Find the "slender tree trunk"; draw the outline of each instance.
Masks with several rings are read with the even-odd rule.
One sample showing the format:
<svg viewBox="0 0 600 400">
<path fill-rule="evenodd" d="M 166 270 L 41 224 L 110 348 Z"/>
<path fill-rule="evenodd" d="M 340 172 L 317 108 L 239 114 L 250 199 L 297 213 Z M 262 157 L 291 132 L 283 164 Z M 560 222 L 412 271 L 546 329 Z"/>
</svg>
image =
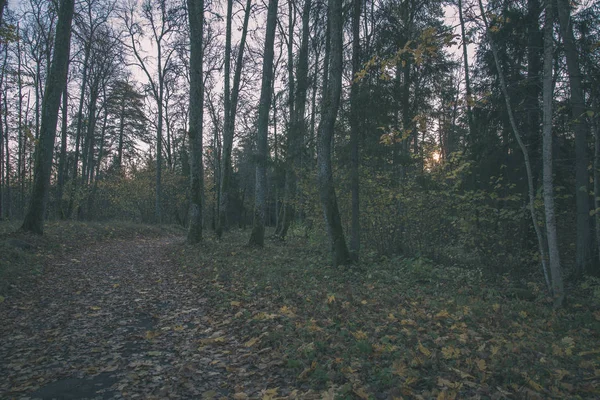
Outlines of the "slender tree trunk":
<svg viewBox="0 0 600 400">
<path fill-rule="evenodd" d="M 589 183 L 587 144 L 588 126 L 585 103 L 581 79 L 581 71 L 572 27 L 569 0 L 557 0 L 557 8 L 563 40 L 570 86 L 570 99 L 575 137 L 576 167 L 576 192 L 577 226 L 576 265 L 578 274 L 583 274 L 590 269 L 592 260 L 591 249 L 589 193 L 588 187 Z"/>
<path fill-rule="evenodd" d="M 527 19 L 527 78 L 525 90 L 524 107 L 526 111 L 524 128 L 525 138 L 524 138 L 529 150 L 535 175 L 534 184 L 539 178 L 539 170 L 541 163 L 542 156 L 539 144 L 541 112 L 539 99 L 542 94 L 542 76 L 543 72 L 542 51 L 544 44 L 543 34 L 538 23 L 539 17 L 542 11 L 542 7 L 539 0 L 527 0 L 527 6 L 528 10 Z"/>
<path fill-rule="evenodd" d="M 547 239 L 548 243 L 549 263 L 552 285 L 552 291 L 555 306 L 558 307 L 562 305 L 564 298 L 564 288 L 560 261 L 559 246 L 556 223 L 554 199 L 553 173 L 552 136 L 553 69 L 553 23 L 554 19 L 552 1 L 547 1 L 545 9 L 544 45 L 543 80 L 543 180 L 545 215 Z"/>
<path fill-rule="evenodd" d="M 266 208 L 266 171 L 268 144 L 269 109 L 271 104 L 271 98 L 273 74 L 274 43 L 277 18 L 277 12 L 278 0 L 269 0 L 263 61 L 261 91 L 257 129 L 256 157 L 257 161 L 256 170 L 255 199 L 253 225 L 252 231 L 249 242 L 251 246 L 263 247 L 264 243 Z"/>
<path fill-rule="evenodd" d="M 155 199 L 155 216 L 157 224 L 162 222 L 162 208 L 161 204 L 162 192 L 162 187 L 161 183 L 162 177 L 162 155 L 163 125 L 163 117 L 164 81 L 162 61 L 162 50 L 160 42 L 157 42 L 157 49 L 158 79 L 159 86 L 158 91 L 159 91 L 157 105 L 158 115 L 157 132 L 156 155 L 156 176 Z M 198 84 L 202 87 L 202 81 Z M 202 102 L 198 106 L 202 108 Z M 202 130 L 200 125 L 200 134 Z"/>
<path fill-rule="evenodd" d="M 596 261 L 600 263 L 600 193 L 600 124 L 598 120 L 598 116 L 596 116 L 595 123 L 593 124 L 593 128 L 595 143 L 594 166 L 594 191 L 595 223 L 596 243 L 599 259 Z M 595 100 L 596 104 L 596 112 L 600 112 L 600 105 L 598 102 L 600 101 L 597 97 Z"/>
<path fill-rule="evenodd" d="M 295 102 L 295 106 L 290 108 L 290 129 L 288 133 L 289 137 L 287 156 L 286 184 L 285 205 L 283 220 L 279 237 L 283 240 L 286 236 L 290 226 L 296 215 L 296 207 L 298 191 L 298 187 L 297 182 L 298 178 L 297 174 L 301 167 L 301 160 L 304 147 L 304 137 L 306 129 L 305 118 L 308 82 L 308 51 L 310 12 L 312 0 L 305 0 L 302 15 L 302 34 L 300 50 L 298 57 L 296 92 L 292 98 Z M 290 47 L 292 42 L 292 31 L 290 31 Z M 288 59 L 293 60 L 292 56 L 288 52 Z M 294 90 L 293 85 L 290 85 L 290 91 Z M 291 52 L 291 48 L 287 50 Z"/>
<path fill-rule="evenodd" d="M 22 230 L 39 234 L 43 234 L 44 217 L 49 188 L 55 137 L 60 98 L 66 84 L 69 58 L 71 24 L 74 12 L 74 0 L 61 0 L 55 38 L 54 51 L 50 73 L 48 77 L 42 107 L 42 116 L 38 151 L 36 153 L 34 182 L 28 211 L 22 226 Z"/>
<path fill-rule="evenodd" d="M 542 267 L 548 289 L 550 289 L 551 285 L 548 274 L 547 259 L 544 240 L 537 218 L 537 213 L 535 207 L 535 188 L 533 182 L 533 175 L 528 150 L 523 141 L 513 114 L 511 103 L 503 70 L 502 70 L 496 45 L 490 33 L 489 26 L 482 0 L 478 0 L 481 14 L 485 27 L 485 29 L 493 55 L 500 82 L 501 88 L 505 102 L 510 124 L 515 137 L 523 154 L 526 171 L 528 185 L 529 205 L 530 213 L 537 239 L 538 245 L 538 250 L 540 254 Z"/>
<path fill-rule="evenodd" d="M 5 176 L 5 162 L 4 164 L 5 156 L 4 137 L 9 135 L 8 128 L 7 119 L 0 119 L 0 221 L 3 217 L 5 208 L 5 191 L 7 190 Z M 0 100 L 0 116 L 7 114 L 8 110 L 7 107 L 3 108 L 7 103 L 3 101 L 7 94 L 8 90 L 3 93 L 4 86 L 5 74 L 8 57 L 7 46 L 5 46 L 4 62 L 0 74 L 0 95 L 4 95 Z M 0 3 L 0 26 L 1 24 L 3 8 L 5 4 L 3 0 Z"/>
<path fill-rule="evenodd" d="M 63 205 L 63 198 L 66 168 L 67 146 L 67 137 L 68 129 L 67 131 L 68 115 L 68 88 L 66 84 L 62 96 L 62 114 L 61 137 L 61 144 L 58 169 L 57 186 L 57 214 L 60 219 L 65 219 L 65 211 Z"/>
<path fill-rule="evenodd" d="M 18 125 L 17 123 L 18 133 L 17 174 L 17 178 L 19 186 L 19 215 L 22 215 L 25 199 L 24 200 L 25 158 L 25 145 L 26 135 L 24 135 L 23 126 L 23 91 L 22 68 L 22 64 L 21 41 L 17 41 L 17 75 L 18 97 Z M 17 25 L 17 31 L 20 32 L 20 27 L 18 22 Z"/>
<path fill-rule="evenodd" d="M 0 25 L 2 24 L 3 18 L 3 14 L 6 3 L 6 0 L 0 0 Z"/>
<path fill-rule="evenodd" d="M 10 157 L 9 136 L 7 131 L 4 138 L 5 142 L 5 177 L 6 190 L 5 197 L 6 195 L 5 210 L 5 215 L 9 220 L 12 216 L 12 205 L 11 182 L 11 170 Z M 5 95 L 3 99 L 5 113 L 3 114 L 4 120 L 4 126 L 8 128 L 8 121 L 7 117 L 8 107 L 7 97 Z"/>
<path fill-rule="evenodd" d="M 222 151 L 219 187 L 219 208 L 219 215 L 216 232 L 217 236 L 221 237 L 223 230 L 227 225 L 227 218 L 229 205 L 230 191 L 230 181 L 232 173 L 231 156 L 235 126 L 235 120 L 239 95 L 239 90 L 243 65 L 243 58 L 245 47 L 249 21 L 252 6 L 251 0 L 247 0 L 246 5 L 241 37 L 238 50 L 236 64 L 234 74 L 233 86 L 229 103 L 229 110 L 225 114 L 223 133 Z M 227 88 L 224 96 L 228 96 Z M 229 50 L 230 52 L 231 43 L 229 43 Z M 226 46 L 226 57 L 227 55 L 227 44 Z M 226 73 L 227 78 L 230 73 Z"/>
<path fill-rule="evenodd" d="M 469 68 L 468 49 L 468 42 L 466 37 L 466 33 L 463 13 L 462 0 L 458 0 L 459 21 L 460 21 L 463 56 L 463 62 L 465 83 L 466 101 L 466 108 L 469 132 L 469 136 L 473 134 L 473 117 L 471 105 L 472 101 L 473 101 L 470 80 Z"/>
<path fill-rule="evenodd" d="M 124 94 L 121 98 L 119 122 L 118 140 L 117 159 L 117 169 L 120 176 L 122 173 L 122 165 L 124 142 L 124 138 L 125 116 L 125 97 Z"/>
<path fill-rule="evenodd" d="M 105 108 L 100 140 L 100 145 L 99 149 L 98 158 L 95 164 L 95 179 L 94 177 L 94 173 L 92 170 L 90 181 L 92 185 L 92 188 L 89 195 L 87 205 L 87 219 L 90 220 L 98 216 L 94 212 L 95 208 L 94 205 L 96 197 L 98 186 L 98 182 L 100 179 L 100 170 L 102 159 L 104 155 L 104 145 L 106 133 L 107 124 L 108 120 L 108 110 Z M 106 94 L 104 94 L 104 102 L 106 102 Z"/>
<path fill-rule="evenodd" d="M 204 15 L 204 0 L 187 0 L 191 47 L 190 58 L 190 88 L 189 111 L 190 116 L 189 123 L 190 151 L 190 201 L 189 224 L 187 239 L 188 243 L 194 244 L 202 241 L 203 215 L 203 194 L 204 196 L 202 149 L 204 86 L 203 81 L 203 37 Z"/>
<path fill-rule="evenodd" d="M 82 77 L 77 117 L 75 147 L 71 190 L 68 208 L 67 211 L 67 218 L 71 217 L 73 211 L 75 199 L 77 193 L 78 179 L 77 181 L 79 164 L 81 133 L 83 125 L 83 111 L 87 81 L 87 74 L 89 66 L 89 59 L 91 51 L 91 45 L 89 42 L 84 45 L 84 59 L 82 69 Z"/>
<path fill-rule="evenodd" d="M 322 117 L 318 131 L 319 135 L 317 147 L 318 157 L 318 163 L 317 176 L 321 201 L 331 245 L 332 261 L 334 265 L 345 265 L 351 260 L 346 243 L 338 207 L 334 183 L 331 158 L 332 146 L 332 141 L 342 89 L 342 71 L 343 35 L 342 0 L 328 0 L 328 23 L 330 35 L 330 51 L 324 59 L 329 59 L 329 76 L 324 100 Z"/>
<path fill-rule="evenodd" d="M 361 65 L 360 42 L 360 26 L 361 8 L 362 0 L 353 0 L 352 29 L 352 83 L 350 96 L 351 108 L 350 125 L 350 137 L 351 157 L 350 178 L 351 182 L 352 210 L 351 236 L 350 243 L 350 253 L 353 261 L 357 261 L 359 257 L 360 247 L 360 209 L 359 186 L 359 146 L 360 124 L 361 120 L 359 98 L 360 92 L 359 83 L 355 78 L 360 70 Z"/>
</svg>

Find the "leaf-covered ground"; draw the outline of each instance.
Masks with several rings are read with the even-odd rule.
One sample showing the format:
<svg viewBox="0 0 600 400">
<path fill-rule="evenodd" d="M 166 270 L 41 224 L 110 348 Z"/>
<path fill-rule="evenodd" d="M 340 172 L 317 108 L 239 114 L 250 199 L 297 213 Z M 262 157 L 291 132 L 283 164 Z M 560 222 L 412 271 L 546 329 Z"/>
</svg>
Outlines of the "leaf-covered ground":
<svg viewBox="0 0 600 400">
<path fill-rule="evenodd" d="M 437 266 L 421 259 L 376 259 L 367 255 L 360 265 L 347 268 L 329 268 L 323 242 L 294 238 L 285 243 L 272 241 L 262 250 L 245 247 L 248 234 L 234 232 L 219 241 L 209 238 L 201 246 L 187 246 L 180 236 L 142 237 L 101 242 L 72 252 L 61 258 L 49 259 L 41 277 L 26 290 L 9 295 L 0 305 L 0 398 L 78 398 L 287 399 L 329 399 L 598 398 L 600 394 L 600 313 L 598 309 L 598 286 L 588 283 L 571 287 L 569 307 L 554 312 L 536 285 L 520 286 L 505 276 L 488 282 L 479 271 Z"/>
</svg>

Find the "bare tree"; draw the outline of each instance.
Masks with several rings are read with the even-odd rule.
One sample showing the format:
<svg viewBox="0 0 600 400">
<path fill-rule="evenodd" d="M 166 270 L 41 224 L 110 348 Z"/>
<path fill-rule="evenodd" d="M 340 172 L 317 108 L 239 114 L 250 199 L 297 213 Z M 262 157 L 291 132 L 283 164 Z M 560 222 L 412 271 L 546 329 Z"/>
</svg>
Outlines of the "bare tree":
<svg viewBox="0 0 600 400">
<path fill-rule="evenodd" d="M 254 210 L 253 227 L 249 243 L 250 245 L 262 247 L 264 244 L 264 240 L 266 205 L 266 183 L 267 146 L 269 118 L 272 91 L 274 46 L 275 33 L 277 20 L 277 12 L 278 0 L 269 0 L 263 60 L 261 92 L 257 125 L 256 156 L 255 201 Z"/>
<path fill-rule="evenodd" d="M 34 183 L 28 211 L 22 226 L 23 230 L 39 234 L 43 233 L 45 210 L 50 182 L 50 178 L 60 99 L 65 87 L 67 78 L 71 32 L 71 25 L 74 12 L 74 0 L 61 0 L 54 46 L 54 51 L 50 73 L 48 77 L 42 108 L 41 127 L 38 148 L 36 153 Z"/>
<path fill-rule="evenodd" d="M 187 242 L 193 244 L 202 241 L 202 230 L 203 192 L 204 188 L 203 183 L 204 178 L 203 173 L 202 148 L 204 88 L 203 75 L 203 40 L 204 6 L 204 0 L 187 0 L 190 35 L 190 87 L 189 110 L 190 117 L 189 124 L 190 150 L 190 202 L 189 225 L 187 237 Z"/>
<path fill-rule="evenodd" d="M 233 85 L 230 89 L 230 57 L 232 49 L 231 40 L 231 28 L 233 0 L 228 0 L 225 54 L 224 100 L 225 110 L 225 116 L 223 125 L 223 138 L 218 197 L 218 217 L 216 227 L 217 236 L 221 236 L 224 228 L 227 224 L 227 213 L 229 205 L 230 191 L 230 183 L 232 172 L 231 157 L 235 127 L 235 122 L 240 90 L 241 74 L 243 68 L 243 64 L 249 20 L 252 8 L 251 0 L 246 1 L 241 37 L 237 51 L 237 56 L 234 73 Z"/>
<path fill-rule="evenodd" d="M 552 292 L 556 306 L 561 306 L 564 298 L 564 288 L 560 263 L 559 246 L 556 224 L 554 201 L 553 168 L 552 143 L 552 113 L 553 91 L 553 64 L 554 60 L 553 53 L 553 25 L 554 19 L 552 1 L 547 1 L 545 8 L 544 47 L 543 80 L 543 180 L 545 215 L 549 260 L 549 265 L 552 282 Z"/>
<path fill-rule="evenodd" d="M 137 2 L 131 1 L 128 6 L 121 14 L 121 18 L 125 26 L 128 42 L 124 44 L 131 52 L 136 66 L 141 69 L 147 78 L 150 91 L 156 103 L 157 120 L 156 159 L 156 182 L 155 213 L 157 222 L 162 221 L 161 200 L 161 182 L 163 147 L 164 100 L 166 77 L 171 60 L 177 48 L 171 45 L 176 36 L 181 20 L 181 10 L 178 4 L 163 0 L 144 0 L 141 7 L 141 21 L 137 17 Z M 143 52 L 140 42 L 146 33 L 146 31 L 150 31 L 150 37 L 156 49 L 152 57 Z M 152 66 L 157 72 L 153 73 Z"/>
<path fill-rule="evenodd" d="M 342 0 L 328 0 L 328 25 L 330 48 L 326 53 L 325 58 L 329 60 L 329 70 L 323 103 L 322 118 L 319 125 L 317 146 L 318 160 L 318 167 L 317 174 L 320 196 L 331 247 L 333 265 L 345 265 L 351 260 L 345 239 L 343 228 L 339 211 L 334 183 L 331 159 L 332 141 L 340 100 L 342 88 L 342 71 L 343 35 Z"/>
</svg>

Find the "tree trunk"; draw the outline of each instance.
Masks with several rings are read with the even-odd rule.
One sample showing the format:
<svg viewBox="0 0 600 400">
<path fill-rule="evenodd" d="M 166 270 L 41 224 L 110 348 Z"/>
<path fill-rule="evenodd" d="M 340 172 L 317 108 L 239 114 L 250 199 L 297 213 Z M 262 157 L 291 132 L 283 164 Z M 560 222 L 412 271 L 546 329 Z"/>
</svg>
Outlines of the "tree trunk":
<svg viewBox="0 0 600 400">
<path fill-rule="evenodd" d="M 596 116 L 595 123 L 593 124 L 593 128 L 595 143 L 594 166 L 594 189 L 595 225 L 596 243 L 599 259 L 596 261 L 600 263 L 600 194 L 600 123 L 598 120 L 598 116 Z M 599 99 L 596 97 L 596 112 L 600 112 L 600 108 L 598 103 Z"/>
<path fill-rule="evenodd" d="M 59 159 L 57 183 L 57 205 L 56 203 L 58 217 L 61 219 L 65 219 L 65 211 L 63 205 L 63 196 L 65 179 L 67 150 L 67 137 L 68 129 L 67 131 L 68 115 L 68 88 L 66 84 L 62 96 L 62 114 L 61 137 L 61 146 Z"/>
<path fill-rule="evenodd" d="M 5 142 L 5 176 L 6 194 L 5 192 L 6 200 L 4 210 L 6 218 L 10 219 L 12 215 L 12 201 L 10 176 L 11 176 L 10 152 L 8 131 L 4 138 Z M 3 99 L 5 113 L 3 114 L 4 120 L 4 126 L 8 128 L 8 121 L 7 117 L 8 107 L 7 98 L 5 95 Z"/>
<path fill-rule="evenodd" d="M 308 51 L 310 12 L 312 0 L 305 0 L 302 15 L 302 36 L 298 61 L 296 82 L 295 105 L 291 110 L 289 137 L 287 156 L 286 184 L 285 205 L 283 220 L 279 234 L 280 239 L 285 239 L 290 226 L 296 215 L 296 207 L 298 190 L 297 181 L 298 179 L 297 174 L 301 167 L 301 159 L 304 146 L 304 137 L 306 129 L 305 116 L 307 98 L 308 78 Z M 291 31 L 290 33 L 290 43 L 292 42 Z M 294 89 L 290 84 L 290 92 Z M 287 58 L 292 59 L 289 54 Z"/>
<path fill-rule="evenodd" d="M 542 90 L 542 50 L 544 46 L 544 38 L 538 22 L 542 9 L 540 4 L 540 0 L 528 0 L 527 3 L 528 12 L 527 17 L 527 78 L 523 102 L 526 113 L 524 124 L 525 142 L 528 147 L 536 180 L 539 179 L 539 170 L 542 158 L 540 146 L 539 146 L 541 111 L 539 102 Z"/>
<path fill-rule="evenodd" d="M 77 192 L 77 180 L 79 163 L 81 134 L 83 123 L 83 110 L 87 81 L 87 72 L 89 65 L 89 59 L 91 51 L 91 44 L 87 43 L 86 42 L 84 50 L 84 60 L 82 68 L 82 78 L 78 110 L 77 119 L 75 145 L 74 162 L 73 166 L 72 183 L 71 191 L 67 213 L 67 218 L 71 217 Z"/>
<path fill-rule="evenodd" d="M 241 37 L 238 50 L 236 64 L 234 74 L 233 87 L 230 98 L 228 111 L 225 112 L 225 117 L 224 121 L 222 151 L 218 200 L 219 198 L 219 215 L 217 225 L 216 233 L 218 237 L 222 236 L 223 229 L 227 226 L 227 220 L 230 192 L 230 182 L 232 171 L 231 160 L 231 156 L 235 126 L 235 120 L 239 95 L 239 90 L 243 65 L 243 58 L 250 14 L 252 6 L 251 0 L 247 0 L 246 5 Z M 229 48 L 226 43 L 226 54 L 231 51 L 230 37 L 229 39 Z M 226 89 L 225 94 L 226 98 L 230 95 Z M 227 80 L 230 72 L 226 72 Z M 227 34 L 231 35 L 230 28 Z M 228 5 L 228 14 L 229 12 L 229 3 Z M 230 18 L 228 15 L 228 22 Z"/>
<path fill-rule="evenodd" d="M 463 57 L 464 75 L 465 81 L 466 101 L 467 119 L 468 121 L 469 135 L 473 135 L 473 117 L 471 105 L 472 101 L 473 101 L 470 80 L 469 68 L 468 55 L 468 47 L 467 49 L 468 42 L 466 37 L 466 33 L 463 13 L 462 4 L 462 0 L 458 0 L 458 4 L 459 18 L 461 30 L 461 35 L 463 51 Z"/>
<path fill-rule="evenodd" d="M 554 200 L 552 143 L 552 113 L 553 91 L 553 24 L 554 20 L 552 2 L 548 1 L 545 8 L 544 47 L 543 80 L 543 184 L 546 228 L 552 289 L 555 307 L 560 307 L 564 299 L 564 287 L 560 262 L 559 245 L 556 224 Z"/>
<path fill-rule="evenodd" d="M 69 58 L 71 24 L 74 12 L 74 0 L 61 0 L 55 38 L 54 51 L 50 73 L 48 77 L 42 107 L 42 114 L 40 134 L 35 164 L 35 171 L 33 187 L 29 204 L 29 208 L 22 226 L 22 230 L 39 234 L 43 234 L 44 217 L 49 187 L 56 130 L 61 95 L 66 84 Z"/>
<path fill-rule="evenodd" d="M 360 26 L 361 6 L 362 0 L 353 0 L 352 29 L 352 83 L 350 95 L 351 108 L 350 123 L 350 136 L 351 158 L 350 174 L 351 186 L 352 205 L 350 251 L 351 257 L 353 261 L 357 261 L 359 257 L 360 247 L 360 209 L 359 186 L 359 146 L 360 124 L 361 119 L 360 112 L 361 108 L 359 96 L 360 94 L 359 82 L 355 79 L 361 67 L 360 42 Z"/>
<path fill-rule="evenodd" d="M 270 110 L 273 74 L 274 42 L 277 17 L 277 0 L 269 0 L 263 62 L 261 91 L 257 129 L 256 159 L 255 198 L 253 226 L 249 242 L 251 246 L 263 247 L 264 243 L 266 204 L 266 170 L 268 145 L 267 141 L 268 137 L 269 113 Z"/>
<path fill-rule="evenodd" d="M 590 269 L 592 260 L 591 251 L 591 245 L 588 186 L 589 182 L 587 147 L 588 124 L 581 78 L 581 71 L 571 21 L 569 0 L 557 0 L 557 8 L 563 40 L 570 86 L 570 99 L 575 137 L 576 167 L 576 192 L 577 226 L 576 265 L 578 274 L 582 274 Z"/>
<path fill-rule="evenodd" d="M 533 175 L 528 150 L 523 141 L 513 114 L 511 103 L 503 70 L 502 70 L 496 45 L 491 35 L 487 18 L 483 5 L 482 0 L 479 0 L 479 6 L 485 29 L 493 55 L 500 83 L 502 93 L 504 98 L 509 119 L 512 130 L 522 152 L 526 169 L 528 188 L 529 204 L 530 214 L 536 235 L 538 244 L 538 250 L 540 254 L 542 267 L 547 286 L 550 290 L 551 284 L 548 275 L 547 260 L 544 240 L 541 229 L 538 223 L 535 205 L 535 188 L 533 182 Z"/>
<path fill-rule="evenodd" d="M 191 43 L 190 62 L 189 134 L 190 140 L 190 201 L 189 224 L 187 239 L 188 243 L 194 244 L 202 241 L 203 215 L 203 172 L 202 153 L 203 113 L 204 90 L 203 79 L 203 36 L 204 14 L 204 0 L 187 0 Z"/>
<path fill-rule="evenodd" d="M 328 0 L 328 29 L 330 33 L 330 51 L 324 58 L 329 60 L 329 76 L 323 105 L 322 118 L 318 131 L 319 136 L 317 145 L 318 161 L 317 177 L 318 179 L 319 191 L 327 229 L 330 240 L 333 265 L 345 265 L 351 260 L 346 243 L 337 202 L 334 184 L 331 158 L 332 142 L 342 88 L 343 23 L 342 18 L 342 0 Z"/>
<path fill-rule="evenodd" d="M 118 138 L 117 161 L 117 168 L 119 175 L 122 175 L 122 164 L 124 141 L 125 114 L 125 95 L 122 95 L 121 100 L 120 108 L 119 125 Z"/>
<path fill-rule="evenodd" d="M 2 24 L 3 18 L 3 14 L 6 3 L 6 0 L 0 0 L 0 25 Z"/>
</svg>

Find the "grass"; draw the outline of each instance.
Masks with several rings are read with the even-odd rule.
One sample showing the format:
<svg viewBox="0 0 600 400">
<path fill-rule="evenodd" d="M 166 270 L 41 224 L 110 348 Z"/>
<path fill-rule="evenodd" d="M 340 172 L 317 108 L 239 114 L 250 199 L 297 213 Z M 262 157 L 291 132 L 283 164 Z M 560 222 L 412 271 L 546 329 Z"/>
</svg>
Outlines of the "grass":
<svg viewBox="0 0 600 400">
<path fill-rule="evenodd" d="M 600 394 L 600 281 L 590 280 L 587 284 L 570 287 L 569 307 L 555 311 L 537 283 L 512 282 L 508 277 L 497 276 L 491 281 L 479 270 L 435 265 L 426 259 L 380 258 L 372 255 L 356 266 L 335 269 L 329 265 L 325 238 L 294 237 L 286 242 L 269 241 L 263 250 L 246 247 L 249 232 L 231 232 L 221 241 L 209 238 L 200 246 L 179 246 L 173 249 L 181 271 L 197 283 L 198 295 L 210 299 L 215 318 L 230 321 L 245 341 L 259 336 L 261 350 L 281 359 L 281 365 L 295 385 L 336 394 L 337 398 L 452 398 L 489 397 L 546 398 L 550 397 L 597 398 Z M 525 297 L 515 293 L 527 292 Z"/>
<path fill-rule="evenodd" d="M 58 221 L 50 221 L 45 224 L 45 232 L 43 236 L 26 233 L 19 231 L 20 223 L 13 221 L 0 221 L 0 296 L 7 296 L 12 288 L 17 290 L 22 286 L 27 285 L 34 279 L 43 273 L 44 265 L 52 259 L 100 241 L 132 238 L 138 236 L 156 236 L 167 234 L 181 233 L 181 228 L 174 226 L 156 226 L 114 221 L 104 223 L 92 222 Z"/>
</svg>

